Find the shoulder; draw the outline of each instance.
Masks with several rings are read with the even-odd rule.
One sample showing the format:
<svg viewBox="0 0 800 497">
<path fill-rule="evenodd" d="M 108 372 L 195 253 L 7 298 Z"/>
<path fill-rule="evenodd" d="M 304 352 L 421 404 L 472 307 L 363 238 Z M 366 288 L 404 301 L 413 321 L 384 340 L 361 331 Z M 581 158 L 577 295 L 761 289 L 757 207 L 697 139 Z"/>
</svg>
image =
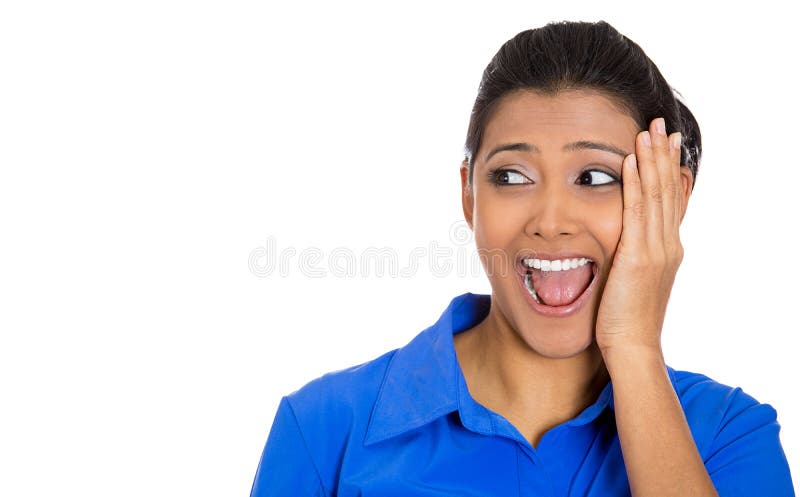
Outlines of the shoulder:
<svg viewBox="0 0 800 497">
<path fill-rule="evenodd" d="M 762 403 L 739 387 L 730 386 L 719 382 L 703 374 L 669 368 L 677 394 L 679 398 L 689 425 L 702 456 L 709 457 L 720 445 L 759 430 L 777 431 L 779 427 L 777 420 L 777 412 L 770 404 Z"/>
<path fill-rule="evenodd" d="M 383 384 L 388 368 L 398 349 L 394 349 L 366 362 L 343 369 L 330 372 L 310 381 L 297 390 L 286 395 L 284 399 L 296 420 L 299 429 L 312 457 L 318 465 L 324 481 L 329 482 L 334 478 L 339 459 L 349 448 L 362 446 L 374 405 Z"/>
<path fill-rule="evenodd" d="M 780 429 L 776 410 L 769 404 L 760 402 L 739 387 L 732 387 L 718 382 L 705 375 L 686 371 L 676 371 L 670 369 L 674 385 L 699 452 L 719 495 L 734 496 L 768 495 L 781 496 L 794 496 L 793 487 L 789 466 L 779 436 Z"/>
<path fill-rule="evenodd" d="M 335 488 L 336 477 L 345 448 L 352 443 L 350 439 L 362 432 L 371 411 L 371 405 L 380 387 L 384 373 L 395 351 L 391 351 L 370 361 L 338 371 L 333 371 L 311 381 L 281 399 L 259 465 L 250 495 L 330 495 L 330 489 Z"/>
<path fill-rule="evenodd" d="M 721 410 L 726 411 L 732 407 L 743 406 L 748 406 L 760 404 L 755 398 L 745 392 L 739 387 L 733 387 L 717 381 L 704 374 L 688 371 L 671 369 L 673 380 L 678 394 L 685 408 Z M 724 412 L 717 412 L 723 415 Z"/>
<path fill-rule="evenodd" d="M 318 418 L 320 413 L 325 413 L 329 420 L 341 417 L 349 417 L 362 415 L 365 408 L 370 408 L 374 402 L 392 358 L 398 349 L 394 349 L 366 362 L 330 372 L 310 381 L 296 391 L 290 393 L 286 396 L 297 416 L 303 420 L 308 414 Z"/>
</svg>

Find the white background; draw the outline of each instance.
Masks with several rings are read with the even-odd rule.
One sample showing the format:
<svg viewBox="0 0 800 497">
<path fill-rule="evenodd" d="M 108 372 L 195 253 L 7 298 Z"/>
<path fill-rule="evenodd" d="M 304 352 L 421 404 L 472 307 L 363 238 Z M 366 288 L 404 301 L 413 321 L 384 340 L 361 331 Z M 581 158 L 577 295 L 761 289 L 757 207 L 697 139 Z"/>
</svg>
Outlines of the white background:
<svg viewBox="0 0 800 497">
<path fill-rule="evenodd" d="M 681 233 L 686 255 L 674 287 L 663 334 L 668 363 L 742 389 L 778 410 L 782 441 L 796 479 L 800 473 L 800 411 L 795 384 L 800 372 L 797 359 L 798 197 L 796 25 L 789 12 L 762 0 L 756 10 L 726 4 L 723 12 L 699 2 L 577 3 L 557 8 L 546 2 L 378 5 L 187 1 L 5 2 L 0 13 L 0 450 L 0 495 L 246 496 L 280 397 L 324 373 L 361 363 L 404 344 L 436 320 L 455 295 L 490 292 L 483 273 L 435 275 L 424 258 L 413 275 L 308 276 L 292 257 L 284 274 L 254 275 L 249 259 L 272 240 L 275 252 L 318 250 L 326 258 L 337 249 L 359 255 L 371 247 L 393 249 L 403 267 L 415 247 L 467 250 L 451 242 L 451 230 L 461 219 L 458 172 L 469 114 L 483 69 L 501 44 L 521 30 L 560 20 L 605 20 L 643 47 L 673 87 L 681 91 L 701 126 L 705 155 Z"/>
</svg>

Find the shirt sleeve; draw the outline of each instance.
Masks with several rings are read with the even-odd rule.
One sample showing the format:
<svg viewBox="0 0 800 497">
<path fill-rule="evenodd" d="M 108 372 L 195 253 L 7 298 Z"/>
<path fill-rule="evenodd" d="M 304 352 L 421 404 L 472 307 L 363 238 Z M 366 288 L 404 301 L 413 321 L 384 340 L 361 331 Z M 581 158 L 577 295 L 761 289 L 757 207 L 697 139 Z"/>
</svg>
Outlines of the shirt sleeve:
<svg viewBox="0 0 800 497">
<path fill-rule="evenodd" d="M 779 438 L 780 426 L 777 421 L 777 414 L 774 408 L 768 404 L 762 404 L 738 388 L 733 391 L 725 413 L 712 443 L 705 462 L 706 467 L 720 497 L 751 497 L 757 495 L 775 497 L 795 497 L 789 466 Z"/>
<path fill-rule="evenodd" d="M 317 469 L 312 459 L 293 410 L 287 398 L 282 397 L 257 469 L 251 492 L 250 497 L 327 497 L 328 495 L 323 486 Z"/>
</svg>

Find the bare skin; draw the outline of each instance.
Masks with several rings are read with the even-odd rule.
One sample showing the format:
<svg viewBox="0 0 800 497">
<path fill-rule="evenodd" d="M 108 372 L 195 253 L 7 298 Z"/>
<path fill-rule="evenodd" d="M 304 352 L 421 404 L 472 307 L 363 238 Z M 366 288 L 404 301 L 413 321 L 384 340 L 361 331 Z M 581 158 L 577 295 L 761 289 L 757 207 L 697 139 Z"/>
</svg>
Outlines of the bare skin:
<svg viewBox="0 0 800 497">
<path fill-rule="evenodd" d="M 666 135 L 656 119 L 642 132 L 630 115 L 605 96 L 586 90 L 563 92 L 554 97 L 523 90 L 504 96 L 493 115 L 488 120 L 470 184 L 466 163 L 461 167 L 462 203 L 465 219 L 474 233 L 478 252 L 504 254 L 506 266 L 481 258 L 492 288 L 490 313 L 481 323 L 454 336 L 456 353 L 471 395 L 480 403 L 507 418 L 535 448 L 547 430 L 576 416 L 593 402 L 610 378 L 614 386 L 615 419 L 633 496 L 717 496 L 698 452 L 679 402 L 666 373 L 660 338 L 668 298 L 683 252 L 677 231 L 686 211 L 692 184 L 691 171 L 679 165 L 679 150 L 669 142 L 680 134 Z M 596 263 L 598 283 L 587 304 L 567 318 L 541 315 L 530 306 L 510 264 L 525 250 L 553 253 L 574 252 L 586 255 Z M 623 153 L 563 147 L 580 140 L 605 143 Z M 500 152 L 489 158 L 489 151 L 512 142 L 533 145 Z"/>
</svg>

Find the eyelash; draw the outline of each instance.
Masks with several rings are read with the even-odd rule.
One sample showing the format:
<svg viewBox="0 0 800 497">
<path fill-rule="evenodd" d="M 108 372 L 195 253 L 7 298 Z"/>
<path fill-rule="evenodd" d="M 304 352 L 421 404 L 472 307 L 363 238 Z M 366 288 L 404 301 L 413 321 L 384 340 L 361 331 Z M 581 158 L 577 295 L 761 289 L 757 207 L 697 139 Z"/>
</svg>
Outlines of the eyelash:
<svg viewBox="0 0 800 497">
<path fill-rule="evenodd" d="M 499 187 L 512 186 L 522 186 L 526 184 L 532 184 L 530 183 L 504 183 L 499 180 L 499 175 L 505 172 L 518 174 L 524 176 L 522 173 L 513 169 L 504 168 L 490 169 L 487 174 L 489 181 L 494 185 Z M 607 175 L 614 180 L 605 183 L 593 185 L 589 184 L 581 185 L 595 188 L 620 183 L 619 178 L 615 175 L 609 172 L 599 169 L 587 169 L 581 173 L 581 179 L 586 173 L 597 172 Z"/>
</svg>

